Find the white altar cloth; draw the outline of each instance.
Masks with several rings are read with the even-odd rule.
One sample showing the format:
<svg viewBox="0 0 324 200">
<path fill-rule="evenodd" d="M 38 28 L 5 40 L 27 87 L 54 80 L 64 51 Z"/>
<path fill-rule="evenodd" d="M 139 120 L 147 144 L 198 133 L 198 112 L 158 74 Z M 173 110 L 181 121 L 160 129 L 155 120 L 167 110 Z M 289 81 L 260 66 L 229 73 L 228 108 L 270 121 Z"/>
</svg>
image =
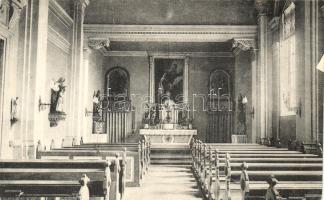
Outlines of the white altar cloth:
<svg viewBox="0 0 324 200">
<path fill-rule="evenodd" d="M 140 135 L 143 135 L 145 138 L 150 140 L 152 144 L 159 144 L 174 145 L 189 144 L 193 135 L 197 135 L 197 130 L 177 129 L 170 130 L 158 129 L 140 129 Z"/>
</svg>

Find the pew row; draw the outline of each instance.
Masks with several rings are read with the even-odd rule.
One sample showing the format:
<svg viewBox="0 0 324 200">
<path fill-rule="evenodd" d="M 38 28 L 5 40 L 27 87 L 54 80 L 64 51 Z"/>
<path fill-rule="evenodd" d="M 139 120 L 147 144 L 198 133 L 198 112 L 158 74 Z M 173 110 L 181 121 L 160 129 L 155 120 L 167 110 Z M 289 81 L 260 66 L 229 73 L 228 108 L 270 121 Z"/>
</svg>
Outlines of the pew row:
<svg viewBox="0 0 324 200">
<path fill-rule="evenodd" d="M 236 184 L 241 186 L 240 188 L 242 192 L 242 199 L 265 199 L 265 190 L 271 194 L 275 194 L 273 198 L 280 199 L 307 199 L 306 196 L 311 195 L 314 197 L 311 199 L 316 199 L 320 200 L 322 192 L 322 171 L 299 171 L 295 172 L 287 171 L 277 171 L 275 177 L 273 173 L 265 172 L 261 174 L 269 176 L 262 180 L 270 179 L 270 180 L 274 179 L 276 181 L 267 181 L 269 185 L 268 185 L 263 181 L 258 181 L 260 177 L 257 175 L 262 173 L 255 173 L 257 171 L 247 171 L 248 167 L 244 162 L 242 165 L 243 167 L 240 177 L 240 184 Z"/>
<path fill-rule="evenodd" d="M 142 164 L 140 159 L 141 155 L 141 152 L 128 151 L 124 147 L 123 151 L 112 150 L 108 149 L 90 149 L 92 148 L 86 149 L 63 149 L 47 151 L 36 151 L 36 159 L 49 160 L 96 160 L 100 161 L 101 160 L 113 159 L 117 154 L 120 160 L 124 158 L 125 160 L 125 179 L 127 187 L 137 187 L 141 185 L 142 173 Z"/>
<path fill-rule="evenodd" d="M 124 161 L 120 162 L 118 158 L 103 161 L 84 160 L 80 161 L 62 160 L 24 160 L 26 161 L 4 160 L 0 161 L 0 195 L 2 198 L 11 197 L 19 198 L 34 197 L 75 197 L 83 199 L 89 199 L 89 197 L 104 197 L 105 200 L 120 200 L 124 193 Z"/>
<path fill-rule="evenodd" d="M 267 188 L 266 179 L 271 175 L 275 174 L 280 181 L 278 188 L 285 198 L 301 199 L 308 195 L 317 195 L 321 189 L 322 171 L 322 159 L 316 155 L 310 154 L 302 154 L 301 152 L 284 150 L 286 153 L 275 154 L 279 151 L 263 151 L 263 153 L 255 154 L 258 150 L 252 145 L 246 145 L 246 148 L 242 148 L 245 144 L 238 145 L 238 148 L 242 150 L 240 153 L 233 151 L 234 145 L 223 145 L 233 147 L 222 149 L 222 145 L 218 145 L 219 150 L 213 148 L 217 145 L 204 144 L 200 141 L 194 140 L 192 146 L 193 166 L 193 170 L 204 194 L 207 199 L 221 199 L 231 199 L 231 190 L 237 192 L 241 182 L 242 174 L 240 169 L 243 162 L 249 162 L 251 172 L 249 170 L 251 188 L 255 188 L 255 191 L 259 191 L 259 197 L 254 194 L 251 198 L 246 194 L 247 199 L 254 199 L 256 196 L 259 199 L 264 199 Z M 310 184 L 307 189 L 301 187 L 304 184 Z M 293 184 L 297 182 L 300 183 L 296 186 Z M 265 152 L 273 152 L 268 154 Z"/>
</svg>

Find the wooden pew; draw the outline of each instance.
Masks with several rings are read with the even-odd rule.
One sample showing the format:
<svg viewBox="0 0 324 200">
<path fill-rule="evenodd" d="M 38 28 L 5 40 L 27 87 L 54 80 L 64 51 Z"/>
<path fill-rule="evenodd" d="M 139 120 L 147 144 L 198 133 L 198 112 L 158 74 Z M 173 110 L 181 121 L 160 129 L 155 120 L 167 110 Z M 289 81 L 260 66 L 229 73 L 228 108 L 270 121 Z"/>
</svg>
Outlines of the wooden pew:
<svg viewBox="0 0 324 200">
<path fill-rule="evenodd" d="M 67 150 L 67 149 L 80 151 L 79 150 L 91 149 L 95 149 L 98 151 L 103 150 L 120 151 L 124 149 L 125 148 L 127 148 L 127 151 L 136 152 L 140 153 L 139 154 L 141 171 L 141 176 L 142 178 L 144 174 L 148 173 L 149 166 L 150 164 L 151 146 L 151 142 L 148 140 L 141 140 L 137 143 L 117 143 L 113 144 L 99 143 L 84 143 L 70 147 L 66 147 L 57 149 L 52 149 L 55 150 Z"/>
<path fill-rule="evenodd" d="M 301 174 L 292 173 L 290 179 L 290 180 L 286 180 L 280 181 L 282 177 L 277 175 L 283 171 L 277 171 L 273 173 L 279 181 L 279 183 L 277 187 L 272 189 L 278 190 L 278 196 L 288 199 L 301 199 L 308 195 L 317 195 L 317 198 L 322 192 L 321 173 L 316 174 L 319 177 L 308 176 L 306 180 L 292 180 L 291 181 L 292 177 L 297 177 Z M 257 181 L 255 175 L 247 171 L 248 166 L 242 170 L 241 174 L 245 174 L 246 174 L 247 178 L 242 178 L 242 175 L 240 181 L 247 189 L 241 189 L 244 199 L 264 199 L 266 192 L 267 188 L 269 188 L 265 182 L 270 177 L 274 177 L 273 174 L 269 174 L 267 178 L 262 181 Z M 304 171 L 302 175 L 305 176 L 307 171 Z M 286 176 L 290 176 L 286 172 Z"/>
<path fill-rule="evenodd" d="M 320 143 L 306 143 L 302 142 L 301 145 L 301 151 L 304 153 L 312 153 L 318 155 L 320 157 L 322 157 L 323 156 L 322 147 Z"/>
<path fill-rule="evenodd" d="M 120 200 L 123 194 L 119 188 L 120 182 L 122 179 L 122 166 L 117 158 L 107 161 L 98 161 L 84 160 L 80 161 L 62 160 L 4 160 L 0 161 L 0 196 L 3 197 L 77 197 L 80 195 L 89 195 L 93 197 L 104 197 L 105 200 Z M 89 194 L 85 191 L 89 190 Z"/>
<path fill-rule="evenodd" d="M 141 172 L 140 161 L 139 156 L 140 158 L 140 152 L 129 152 L 124 147 L 123 151 L 115 151 L 117 150 L 112 151 L 108 149 L 99 149 L 101 150 L 95 149 L 96 150 L 90 149 L 80 149 L 76 150 L 72 149 L 65 149 L 46 151 L 36 151 L 36 159 L 51 160 L 102 160 L 111 159 L 118 155 L 121 163 L 123 158 L 125 158 L 124 162 L 126 166 L 125 167 L 125 179 L 127 187 L 136 187 L 140 186 L 141 182 L 140 178 L 141 176 Z M 121 155 L 118 154 L 123 154 Z"/>
<path fill-rule="evenodd" d="M 210 199 L 215 199 L 219 198 L 219 189 L 226 190 L 226 198 L 230 198 L 230 188 L 237 187 L 238 184 L 232 184 L 229 188 L 228 184 L 237 182 L 240 178 L 241 173 L 239 168 L 240 168 L 241 163 L 247 160 L 253 162 L 251 165 L 251 170 L 255 170 L 249 174 L 255 176 L 259 180 L 264 181 L 270 174 L 277 173 L 280 179 L 303 181 L 312 180 L 321 180 L 322 168 L 322 159 L 317 157 L 316 155 L 308 154 L 304 154 L 295 151 L 284 154 L 276 154 L 275 157 L 270 154 L 257 154 L 254 157 L 252 152 L 257 150 L 247 153 L 246 152 L 236 153 L 230 149 L 230 151 L 235 153 L 235 158 L 231 158 L 231 162 L 228 161 L 224 158 L 227 150 L 222 149 L 220 152 L 212 151 L 210 146 L 208 147 L 200 141 L 194 141 L 192 146 L 193 156 L 193 166 L 195 175 L 199 177 L 201 187 L 206 195 Z M 201 176 L 205 174 L 201 171 L 206 170 L 213 171 L 211 170 L 215 169 L 215 173 L 208 173 L 215 177 L 209 181 L 209 186 L 206 192 L 206 179 L 211 177 Z M 219 177 L 219 170 L 228 169 L 228 163 L 231 163 L 231 173 L 227 173 L 225 177 Z M 216 163 L 215 167 L 211 167 L 210 163 Z M 199 167 L 201 172 L 197 174 L 197 167 Z M 230 182 L 226 181 L 230 177 L 231 181 Z M 291 158 L 287 155 L 292 155 L 292 158 Z M 306 192 L 299 191 L 303 194 Z M 251 146 L 247 148 L 255 148 Z M 288 194 L 286 190 L 284 194 Z M 292 181 L 287 185 L 292 184 Z M 214 152 L 213 154 L 208 152 Z M 277 153 L 276 151 L 272 153 Z M 248 155 L 250 156 L 243 156 Z"/>
</svg>

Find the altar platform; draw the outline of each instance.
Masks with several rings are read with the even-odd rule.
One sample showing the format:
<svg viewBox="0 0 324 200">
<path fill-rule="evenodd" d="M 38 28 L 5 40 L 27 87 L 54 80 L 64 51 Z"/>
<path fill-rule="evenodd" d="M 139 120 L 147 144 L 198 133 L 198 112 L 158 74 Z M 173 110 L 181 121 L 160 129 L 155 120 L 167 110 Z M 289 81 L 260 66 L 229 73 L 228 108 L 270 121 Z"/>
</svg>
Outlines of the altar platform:
<svg viewBox="0 0 324 200">
<path fill-rule="evenodd" d="M 189 145 L 189 144 L 191 140 L 194 135 L 197 135 L 197 130 L 181 129 L 174 129 L 170 130 L 160 129 L 140 129 L 140 135 L 143 135 L 146 139 L 150 140 L 152 145 Z"/>
</svg>

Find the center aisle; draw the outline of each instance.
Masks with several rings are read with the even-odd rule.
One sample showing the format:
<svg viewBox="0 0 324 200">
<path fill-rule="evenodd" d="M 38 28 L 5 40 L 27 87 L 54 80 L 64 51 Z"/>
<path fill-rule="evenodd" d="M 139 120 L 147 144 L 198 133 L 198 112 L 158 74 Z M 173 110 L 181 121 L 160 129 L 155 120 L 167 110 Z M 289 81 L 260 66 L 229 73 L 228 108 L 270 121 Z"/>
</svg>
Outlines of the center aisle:
<svg viewBox="0 0 324 200">
<path fill-rule="evenodd" d="M 145 178 L 141 187 L 131 187 L 127 188 L 126 193 L 123 200 L 199 200 L 203 199 L 198 187 L 197 183 L 192 173 L 190 165 L 150 165 L 149 175 L 145 175 Z"/>
</svg>

